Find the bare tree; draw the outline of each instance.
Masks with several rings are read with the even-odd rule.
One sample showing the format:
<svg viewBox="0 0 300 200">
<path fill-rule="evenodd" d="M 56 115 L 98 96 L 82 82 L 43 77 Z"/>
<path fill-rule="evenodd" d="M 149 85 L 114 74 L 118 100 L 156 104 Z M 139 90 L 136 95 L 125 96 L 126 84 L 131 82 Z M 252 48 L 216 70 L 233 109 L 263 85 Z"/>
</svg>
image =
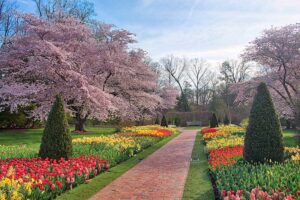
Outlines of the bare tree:
<svg viewBox="0 0 300 200">
<path fill-rule="evenodd" d="M 249 73 L 250 69 L 250 65 L 240 61 L 236 60 L 229 60 L 231 61 L 227 61 L 223 62 L 220 68 L 221 77 L 219 78 L 224 81 L 225 81 L 226 84 L 237 83 L 242 82 L 246 80 L 250 77 Z"/>
<path fill-rule="evenodd" d="M 205 60 L 196 58 L 189 61 L 189 69 L 187 75 L 195 89 L 195 100 L 197 105 L 201 104 L 200 103 L 200 95 L 201 91 L 205 91 L 203 89 L 206 89 L 211 79 L 211 71 L 207 68 L 209 67 L 207 62 Z M 207 94 L 208 92 L 206 91 L 203 93 Z"/>
<path fill-rule="evenodd" d="M 174 57 L 173 55 L 169 55 L 171 56 L 167 56 L 161 59 L 161 63 L 164 69 L 167 73 L 169 78 L 169 82 L 170 84 L 173 79 L 179 87 L 182 95 L 184 92 L 182 84 L 183 84 L 182 81 L 184 77 L 185 72 L 187 68 L 187 60 L 183 58 Z"/>
<path fill-rule="evenodd" d="M 61 17 L 65 16 L 65 15 L 74 17 L 74 18 L 78 19 L 83 22 L 90 22 L 92 16 L 95 15 L 94 4 L 88 0 L 31 0 L 35 3 L 37 12 L 39 16 L 47 19 L 51 19 L 52 18 L 59 13 Z"/>
<path fill-rule="evenodd" d="M 17 26 L 19 21 L 18 18 L 15 13 L 16 7 L 17 9 L 16 2 L 7 0 L 0 0 L 0 34 L 1 46 L 5 45 L 9 41 L 10 37 L 16 34 L 17 30 Z"/>
</svg>

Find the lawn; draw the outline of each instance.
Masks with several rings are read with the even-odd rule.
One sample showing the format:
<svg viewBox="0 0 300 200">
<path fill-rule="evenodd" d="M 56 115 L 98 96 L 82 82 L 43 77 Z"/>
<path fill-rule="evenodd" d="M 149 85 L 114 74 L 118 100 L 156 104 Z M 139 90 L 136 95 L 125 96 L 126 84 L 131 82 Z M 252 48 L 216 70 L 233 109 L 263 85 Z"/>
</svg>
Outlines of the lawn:
<svg viewBox="0 0 300 200">
<path fill-rule="evenodd" d="M 188 175 L 185 186 L 183 198 L 185 200 L 195 200 L 200 199 L 198 200 L 207 199 L 214 199 L 214 195 L 210 179 L 208 173 L 208 165 L 206 157 L 204 150 L 204 146 L 201 142 L 201 134 L 197 134 L 193 149 L 191 162 Z"/>
<path fill-rule="evenodd" d="M 283 130 L 283 136 L 284 142 L 284 146 L 289 147 L 294 147 L 298 145 L 299 144 L 297 140 L 299 140 L 300 138 L 299 138 L 300 136 L 299 131 L 295 130 Z"/>
<path fill-rule="evenodd" d="M 1 130 L 0 133 L 0 144 L 3 145 L 27 145 L 31 147 L 37 147 L 40 145 L 41 139 L 43 133 L 43 129 L 15 129 L 11 130 Z M 84 134 L 72 134 L 72 138 L 78 138 L 86 136 L 95 136 L 111 134 L 115 133 L 116 129 L 117 128 L 110 128 L 90 127 L 85 128 L 88 132 Z"/>
</svg>

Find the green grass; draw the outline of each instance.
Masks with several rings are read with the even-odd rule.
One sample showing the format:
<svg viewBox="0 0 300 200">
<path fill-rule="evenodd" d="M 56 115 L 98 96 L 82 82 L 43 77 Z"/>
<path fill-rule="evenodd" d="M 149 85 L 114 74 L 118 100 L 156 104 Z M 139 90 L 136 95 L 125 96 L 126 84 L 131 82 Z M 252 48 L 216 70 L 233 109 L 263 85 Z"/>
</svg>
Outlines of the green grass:
<svg viewBox="0 0 300 200">
<path fill-rule="evenodd" d="M 91 182 L 87 184 L 81 185 L 77 187 L 72 190 L 66 192 L 57 198 L 59 200 L 82 200 L 87 199 L 91 197 L 107 185 L 119 177 L 134 166 L 151 154 L 167 143 L 174 138 L 180 134 L 178 133 L 175 134 L 169 137 L 163 139 L 159 142 L 141 152 L 134 157 L 131 158 L 110 169 L 109 171 L 103 173 L 91 180 Z"/>
<path fill-rule="evenodd" d="M 204 150 L 204 146 L 201 142 L 201 135 L 197 134 L 193 149 L 192 155 L 192 159 L 190 165 L 189 171 L 185 186 L 184 192 L 183 199 L 188 200 L 202 200 L 206 199 L 208 200 L 212 200 L 214 199 L 214 195 L 210 179 L 208 173 L 208 165 Z"/>
<path fill-rule="evenodd" d="M 27 145 L 31 147 L 39 147 L 41 140 L 42 135 L 43 133 L 43 129 L 15 129 L 11 130 L 1 130 L 0 133 L 0 144 L 3 145 Z M 78 138 L 86 136 L 97 136 L 105 134 L 112 134 L 117 130 L 114 128 L 108 128 L 90 127 L 85 128 L 88 132 L 84 134 L 72 134 L 72 138 Z"/>
<path fill-rule="evenodd" d="M 283 130 L 283 134 L 284 146 L 289 147 L 294 147 L 298 145 L 299 144 L 298 141 L 300 136 L 299 131 L 295 130 Z"/>
</svg>

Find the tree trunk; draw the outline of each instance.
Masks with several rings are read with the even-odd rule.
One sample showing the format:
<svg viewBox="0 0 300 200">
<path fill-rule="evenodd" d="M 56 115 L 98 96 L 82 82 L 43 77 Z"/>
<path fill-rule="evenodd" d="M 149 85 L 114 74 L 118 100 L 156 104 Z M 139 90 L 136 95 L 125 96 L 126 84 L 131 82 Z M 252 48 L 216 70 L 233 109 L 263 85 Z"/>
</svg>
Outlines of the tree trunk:
<svg viewBox="0 0 300 200">
<path fill-rule="evenodd" d="M 84 125 L 86 121 L 86 117 L 83 118 L 79 115 L 81 114 L 76 114 L 75 119 L 75 131 L 85 131 L 84 129 Z"/>
</svg>

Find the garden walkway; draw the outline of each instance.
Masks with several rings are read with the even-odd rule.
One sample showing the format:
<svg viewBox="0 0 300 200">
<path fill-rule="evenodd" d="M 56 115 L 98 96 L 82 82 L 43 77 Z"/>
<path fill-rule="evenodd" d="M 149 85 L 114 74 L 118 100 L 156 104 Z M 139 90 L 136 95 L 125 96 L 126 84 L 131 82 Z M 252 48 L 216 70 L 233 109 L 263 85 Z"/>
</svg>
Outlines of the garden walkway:
<svg viewBox="0 0 300 200">
<path fill-rule="evenodd" d="M 168 143 L 131 169 L 93 196 L 90 200 L 141 200 L 139 199 L 148 200 L 178 200 L 182 198 L 185 183 L 189 168 L 189 164 L 197 130 L 183 130 L 182 134 L 177 137 Z"/>
</svg>

